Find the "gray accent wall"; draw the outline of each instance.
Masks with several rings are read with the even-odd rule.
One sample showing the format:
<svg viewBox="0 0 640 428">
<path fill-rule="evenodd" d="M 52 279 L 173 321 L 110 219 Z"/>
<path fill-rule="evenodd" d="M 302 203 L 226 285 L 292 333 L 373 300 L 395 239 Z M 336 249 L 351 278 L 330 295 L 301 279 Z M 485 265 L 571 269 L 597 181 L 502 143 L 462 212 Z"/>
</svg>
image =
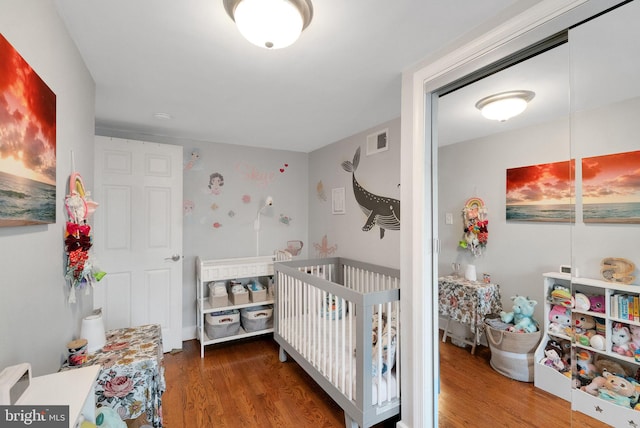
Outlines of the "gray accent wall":
<svg viewBox="0 0 640 428">
<path fill-rule="evenodd" d="M 79 334 L 81 319 L 92 311 L 91 296 L 78 292 L 76 305 L 67 303 L 68 287 L 64 279 L 65 265 L 63 235 L 66 219 L 63 202 L 68 189 L 72 152 L 77 172 L 81 173 L 86 189 L 91 190 L 93 185 L 94 125 L 95 85 L 81 57 L 51 2 L 38 0 L 12 0 L 0 2 L 0 32 L 56 95 L 57 148 L 56 183 L 56 224 L 38 226 L 2 227 L 0 233 L 0 368 L 24 362 L 32 364 L 34 376 L 57 371 L 66 356 L 66 344 Z"/>
<path fill-rule="evenodd" d="M 394 268 L 400 268 L 400 230 L 387 230 L 381 240 L 379 227 L 375 226 L 365 233 L 362 229 L 368 219 L 355 200 L 351 173 L 346 172 L 341 165 L 345 160 L 351 162 L 358 147 L 361 151 L 359 164 L 355 174 L 360 185 L 368 191 L 379 196 L 400 200 L 400 119 L 398 118 L 321 148 L 309 154 L 309 173 L 307 194 L 309 207 L 309 257 L 318 257 L 325 253 L 354 259 Z M 367 156 L 367 136 L 388 128 L 387 143 L 389 149 Z M 332 197 L 332 189 L 345 188 L 345 214 L 333 214 Z M 323 239 L 326 235 L 326 245 L 323 246 Z"/>
</svg>

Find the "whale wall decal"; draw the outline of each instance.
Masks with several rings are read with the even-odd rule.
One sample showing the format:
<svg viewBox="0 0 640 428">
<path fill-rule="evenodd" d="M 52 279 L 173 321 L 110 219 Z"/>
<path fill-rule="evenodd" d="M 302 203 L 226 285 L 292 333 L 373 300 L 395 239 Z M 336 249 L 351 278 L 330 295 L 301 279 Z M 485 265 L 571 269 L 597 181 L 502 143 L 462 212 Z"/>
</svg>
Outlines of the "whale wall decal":
<svg viewBox="0 0 640 428">
<path fill-rule="evenodd" d="M 341 165 L 344 170 L 352 174 L 352 185 L 355 198 L 367 218 L 362 230 L 366 232 L 370 230 L 376 224 L 380 229 L 380 239 L 384 238 L 385 230 L 400 230 L 400 200 L 376 195 L 368 191 L 361 186 L 356 179 L 355 175 L 360 159 L 360 146 L 356 151 L 352 162 L 344 161 Z"/>
</svg>

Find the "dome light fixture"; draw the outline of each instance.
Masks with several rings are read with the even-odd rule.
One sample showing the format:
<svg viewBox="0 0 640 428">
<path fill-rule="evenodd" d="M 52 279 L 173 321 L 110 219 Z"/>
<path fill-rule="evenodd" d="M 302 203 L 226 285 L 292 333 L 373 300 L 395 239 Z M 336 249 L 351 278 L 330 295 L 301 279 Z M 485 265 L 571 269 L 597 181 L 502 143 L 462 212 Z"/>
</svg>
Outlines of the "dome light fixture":
<svg viewBox="0 0 640 428">
<path fill-rule="evenodd" d="M 535 96 L 535 92 L 524 90 L 511 91 L 503 92 L 485 97 L 478 101 L 475 106 L 479 109 L 484 117 L 488 119 L 503 122 L 522 113 L 526 108 L 528 104 Z"/>
<path fill-rule="evenodd" d="M 234 20 L 239 31 L 248 41 L 255 45 L 269 49 L 278 49 L 286 47 L 294 43 L 299 37 L 302 31 L 310 24 L 313 14 L 313 8 L 311 0 L 223 0 L 224 7 L 230 17 Z"/>
</svg>

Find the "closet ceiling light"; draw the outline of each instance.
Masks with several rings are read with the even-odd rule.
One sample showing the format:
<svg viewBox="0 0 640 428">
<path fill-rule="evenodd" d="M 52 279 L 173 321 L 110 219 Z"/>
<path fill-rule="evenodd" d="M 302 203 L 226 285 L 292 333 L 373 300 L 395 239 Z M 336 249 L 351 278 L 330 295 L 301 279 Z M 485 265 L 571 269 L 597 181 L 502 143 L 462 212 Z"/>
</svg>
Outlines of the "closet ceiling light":
<svg viewBox="0 0 640 428">
<path fill-rule="evenodd" d="M 240 33 L 249 41 L 255 45 L 269 49 L 277 49 L 286 47 L 292 44 L 297 40 L 301 33 L 310 24 L 313 14 L 313 7 L 310 0 L 223 0 L 224 6 L 228 14 L 235 22 Z"/>
<path fill-rule="evenodd" d="M 498 93 L 484 98 L 478 101 L 475 106 L 479 109 L 484 117 L 491 120 L 497 120 L 503 122 L 522 113 L 526 108 L 528 104 L 534 97 L 535 93 L 531 91 L 521 90 Z"/>
</svg>

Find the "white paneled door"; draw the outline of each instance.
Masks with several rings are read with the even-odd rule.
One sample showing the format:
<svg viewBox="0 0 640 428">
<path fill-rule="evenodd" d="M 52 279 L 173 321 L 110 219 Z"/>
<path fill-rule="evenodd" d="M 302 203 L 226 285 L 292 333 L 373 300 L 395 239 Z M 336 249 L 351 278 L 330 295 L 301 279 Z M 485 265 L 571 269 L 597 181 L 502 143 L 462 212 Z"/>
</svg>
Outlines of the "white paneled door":
<svg viewBox="0 0 640 428">
<path fill-rule="evenodd" d="M 96 285 L 94 292 L 94 308 L 102 308 L 106 330 L 153 323 L 162 325 L 164 352 L 182 348 L 182 146 L 171 145 L 95 136 L 95 190 L 92 198 L 100 204 L 94 218 L 94 245 L 97 265 L 108 274 Z"/>
</svg>

